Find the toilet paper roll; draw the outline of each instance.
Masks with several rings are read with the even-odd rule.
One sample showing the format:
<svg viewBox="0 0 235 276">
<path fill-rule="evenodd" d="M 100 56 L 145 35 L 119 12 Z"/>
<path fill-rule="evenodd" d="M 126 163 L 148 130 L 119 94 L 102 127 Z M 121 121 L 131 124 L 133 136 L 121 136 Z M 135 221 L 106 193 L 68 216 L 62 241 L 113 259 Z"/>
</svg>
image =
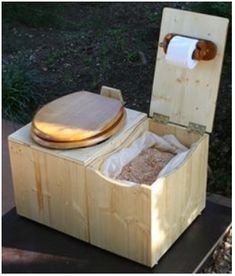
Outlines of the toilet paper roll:
<svg viewBox="0 0 235 276">
<path fill-rule="evenodd" d="M 194 50 L 195 50 L 198 40 L 180 36 L 176 36 L 171 39 L 167 49 L 166 58 L 166 60 L 168 64 L 172 64 L 185 68 L 192 69 L 197 65 L 198 61 L 192 59 L 192 55 Z"/>
</svg>

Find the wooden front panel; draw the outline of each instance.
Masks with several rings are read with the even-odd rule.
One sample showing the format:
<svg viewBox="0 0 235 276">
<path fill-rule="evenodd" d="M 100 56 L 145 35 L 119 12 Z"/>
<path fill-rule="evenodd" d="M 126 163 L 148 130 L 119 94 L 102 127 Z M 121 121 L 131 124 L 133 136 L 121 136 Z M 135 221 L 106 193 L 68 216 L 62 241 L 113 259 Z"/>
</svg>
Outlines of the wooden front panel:
<svg viewBox="0 0 235 276">
<path fill-rule="evenodd" d="M 18 214 L 26 217 L 68 234 L 88 242 L 88 226 L 87 209 L 85 179 L 85 168 L 74 162 L 33 149 L 29 146 L 9 141 L 9 146 L 16 206 Z"/>
<path fill-rule="evenodd" d="M 158 262 L 159 259 L 168 249 L 182 233 L 202 211 L 205 206 L 206 197 L 207 175 L 208 148 L 209 136 L 205 135 L 201 140 L 198 145 L 195 146 L 190 156 L 181 167 L 165 177 L 159 179 L 152 187 L 152 250 L 152 265 Z"/>
<path fill-rule="evenodd" d="M 148 265 L 151 263 L 151 237 L 150 233 L 151 229 L 151 194 L 150 189 L 141 186 L 131 187 L 123 186 L 113 183 L 113 181 L 105 178 L 98 172 L 88 167 L 87 174 L 89 219 L 90 237 L 90 243 L 102 248 L 141 263 Z"/>
</svg>

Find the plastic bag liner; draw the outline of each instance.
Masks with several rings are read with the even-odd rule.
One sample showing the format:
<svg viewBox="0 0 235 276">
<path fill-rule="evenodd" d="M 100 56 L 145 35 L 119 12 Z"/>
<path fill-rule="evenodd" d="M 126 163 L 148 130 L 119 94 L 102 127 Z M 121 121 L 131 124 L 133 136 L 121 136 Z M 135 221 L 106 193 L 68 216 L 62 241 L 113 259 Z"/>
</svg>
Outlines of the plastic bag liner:
<svg viewBox="0 0 235 276">
<path fill-rule="evenodd" d="M 168 174 L 175 169 L 186 159 L 188 154 L 189 154 L 190 150 L 179 142 L 177 138 L 173 135 L 160 136 L 148 131 L 146 131 L 128 147 L 121 150 L 113 154 L 106 159 L 102 165 L 101 170 L 104 176 L 109 177 L 115 179 L 119 176 L 122 171 L 122 168 L 141 153 L 144 150 L 151 147 L 156 144 L 157 144 L 159 150 L 168 151 L 175 154 L 175 155 L 162 169 L 158 175 L 157 179 Z M 117 180 L 120 182 L 129 186 L 141 185 L 130 181 L 122 180 Z"/>
</svg>

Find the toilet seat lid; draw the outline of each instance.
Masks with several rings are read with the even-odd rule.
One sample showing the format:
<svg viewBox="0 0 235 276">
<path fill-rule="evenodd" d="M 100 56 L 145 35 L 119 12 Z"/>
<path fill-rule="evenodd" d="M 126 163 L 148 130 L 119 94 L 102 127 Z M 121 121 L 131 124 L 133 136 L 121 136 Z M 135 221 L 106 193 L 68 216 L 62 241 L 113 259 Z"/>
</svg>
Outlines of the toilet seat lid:
<svg viewBox="0 0 235 276">
<path fill-rule="evenodd" d="M 125 122 L 126 117 L 126 113 L 125 110 L 123 114 L 113 126 L 109 128 L 101 134 L 96 135 L 96 136 L 78 141 L 58 142 L 45 140 L 40 137 L 35 133 L 33 127 L 31 130 L 31 136 L 34 141 L 44 147 L 45 147 L 53 149 L 71 149 L 85 147 L 96 145 L 98 143 L 102 142 L 106 140 L 119 131 L 123 126 Z"/>
<path fill-rule="evenodd" d="M 89 138 L 102 133 L 116 123 L 125 110 L 121 102 L 117 100 L 92 93 L 84 91 L 80 92 L 76 92 L 62 97 L 47 104 L 40 109 L 33 118 L 32 125 L 34 129 L 42 133 L 45 138 L 49 140 L 66 142 L 67 141 L 77 141 Z"/>
</svg>

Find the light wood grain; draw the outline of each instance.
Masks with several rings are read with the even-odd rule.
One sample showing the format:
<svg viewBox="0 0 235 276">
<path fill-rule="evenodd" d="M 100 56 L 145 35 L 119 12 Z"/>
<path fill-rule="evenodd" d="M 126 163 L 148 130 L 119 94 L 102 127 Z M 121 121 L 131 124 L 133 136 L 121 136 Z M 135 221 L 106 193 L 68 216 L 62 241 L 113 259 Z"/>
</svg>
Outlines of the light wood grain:
<svg viewBox="0 0 235 276">
<path fill-rule="evenodd" d="M 102 86 L 101 89 L 100 93 L 103 97 L 104 96 L 112 98 L 119 100 L 123 105 L 124 103 L 123 97 L 121 91 L 121 90 L 106 86 Z"/>
<path fill-rule="evenodd" d="M 188 126 L 189 122 L 205 125 L 208 132 L 212 131 L 213 122 L 219 85 L 224 52 L 228 25 L 228 19 L 169 8 L 165 8 L 163 12 L 159 42 L 161 42 L 167 33 L 175 33 L 210 40 L 217 45 L 217 54 L 214 60 L 208 61 L 200 61 L 193 70 L 185 69 L 172 65 L 166 63 L 163 49 L 159 45 L 157 56 L 151 102 L 150 111 L 151 116 L 156 112 L 170 117 L 170 121 L 181 125 Z"/>
<path fill-rule="evenodd" d="M 97 171 L 88 168 L 87 173 L 89 222 L 90 236 L 91 243 L 97 246 L 133 260 L 150 266 L 151 256 L 151 191 L 146 187 L 137 186 L 130 188 L 120 185 L 113 181 L 104 177 Z"/>
<path fill-rule="evenodd" d="M 60 98 L 46 105 L 39 110 L 33 119 L 32 123 L 34 128 L 44 136 L 42 137 L 48 140 L 65 142 L 70 141 L 76 141 L 89 138 L 99 134 L 106 130 L 114 124 L 121 115 L 123 111 L 123 107 L 120 101 L 85 91 L 77 92 Z"/>
<path fill-rule="evenodd" d="M 110 128 L 100 134 L 90 138 L 78 141 L 64 142 L 56 142 L 45 140 L 41 138 L 34 133 L 34 129 L 31 130 L 31 135 L 34 141 L 40 145 L 44 147 L 50 148 L 53 149 L 71 149 L 85 147 L 91 146 L 101 142 L 109 138 L 116 133 L 121 130 L 124 125 L 126 119 L 126 115 L 125 110 L 124 112 L 119 120 Z"/>
<path fill-rule="evenodd" d="M 152 266 L 158 262 L 163 255 L 172 245 L 177 239 L 201 212 L 205 208 L 206 196 L 207 170 L 208 150 L 208 145 L 209 135 L 204 135 L 195 146 L 192 153 L 180 168 L 167 176 L 159 179 L 152 187 L 151 202 L 152 203 L 151 210 L 151 219 L 152 223 L 151 228 L 151 254 L 152 258 L 151 262 Z"/>
<path fill-rule="evenodd" d="M 64 159 L 59 156 L 54 156 L 32 148 L 26 145 L 9 141 L 9 146 L 11 163 L 14 189 L 15 201 L 18 214 L 48 226 L 85 241 L 89 240 L 88 224 L 87 205 L 85 181 L 85 167 L 71 161 Z"/>
<path fill-rule="evenodd" d="M 87 169 L 88 205 L 90 237 L 92 244 L 151 267 L 155 265 L 161 257 L 180 235 L 200 213 L 205 208 L 205 202 L 207 175 L 208 135 L 201 136 L 196 134 L 190 135 L 187 130 L 176 126 L 163 126 L 151 120 L 142 123 L 116 151 L 128 146 L 147 129 L 159 135 L 174 133 L 181 142 L 188 145 L 194 145 L 191 154 L 181 166 L 167 176 L 158 179 L 155 183 L 150 186 L 144 184 L 130 187 L 116 180 L 104 177 L 100 171 L 102 165 L 104 161 L 111 153 L 101 157 L 94 161 Z"/>
<path fill-rule="evenodd" d="M 70 150 L 53 150 L 42 147 L 34 142 L 31 137 L 31 124 L 26 125 L 12 134 L 8 138 L 15 199 L 16 206 L 18 214 L 85 241 L 89 241 L 88 213 L 86 185 L 86 166 L 98 157 L 111 151 L 125 141 L 132 131 L 137 128 L 146 118 L 146 114 L 134 110 L 126 109 L 126 119 L 123 127 L 119 132 L 115 134 L 107 141 L 93 147 Z"/>
</svg>

